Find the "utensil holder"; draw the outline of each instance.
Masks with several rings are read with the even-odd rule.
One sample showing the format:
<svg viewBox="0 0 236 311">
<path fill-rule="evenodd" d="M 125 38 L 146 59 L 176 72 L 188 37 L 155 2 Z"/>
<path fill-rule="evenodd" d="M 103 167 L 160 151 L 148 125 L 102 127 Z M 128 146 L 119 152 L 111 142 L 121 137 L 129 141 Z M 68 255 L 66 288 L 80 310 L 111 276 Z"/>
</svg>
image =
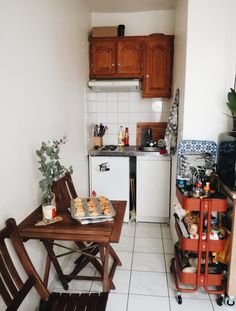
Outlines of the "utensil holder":
<svg viewBox="0 0 236 311">
<path fill-rule="evenodd" d="M 94 147 L 99 147 L 103 145 L 103 137 L 96 137 L 92 138 L 94 139 Z"/>
</svg>

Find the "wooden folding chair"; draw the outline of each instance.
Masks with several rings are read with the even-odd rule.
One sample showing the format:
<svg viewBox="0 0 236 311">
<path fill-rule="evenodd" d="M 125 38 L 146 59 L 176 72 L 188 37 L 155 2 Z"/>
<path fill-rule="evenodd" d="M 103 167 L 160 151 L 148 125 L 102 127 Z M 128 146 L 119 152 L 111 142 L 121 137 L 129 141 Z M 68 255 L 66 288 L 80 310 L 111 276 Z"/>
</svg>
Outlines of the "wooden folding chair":
<svg viewBox="0 0 236 311">
<path fill-rule="evenodd" d="M 52 187 L 52 191 L 55 195 L 55 197 L 57 208 L 68 208 L 70 205 L 71 199 L 78 197 L 72 180 L 71 175 L 68 171 L 63 177 L 53 183 Z"/>
<path fill-rule="evenodd" d="M 102 276 L 103 272 L 100 266 L 97 265 L 95 259 L 94 261 L 92 257 L 96 256 L 99 252 L 101 257 L 103 256 L 102 248 L 95 243 L 91 244 L 88 249 L 85 244 L 86 241 L 74 241 L 79 250 L 83 250 L 83 253 L 75 261 L 75 267 L 71 274 L 67 276 L 67 282 L 69 282 L 73 279 L 87 279 L 87 277 L 81 277 L 83 276 L 78 277 L 77 275 L 90 261 Z M 56 205 L 57 203 L 57 208 L 63 208 L 67 209 L 70 205 L 72 199 L 77 197 L 77 195 L 72 179 L 71 175 L 68 171 L 63 177 L 53 183 L 52 191 L 55 195 Z M 110 244 L 110 254 L 113 260 L 113 263 L 111 267 L 110 274 L 113 279 L 113 277 L 117 266 L 121 266 L 122 265 L 120 260 L 112 246 Z M 50 258 L 56 270 L 57 265 L 56 260 L 53 254 Z M 111 280 L 111 289 L 115 289 L 114 283 Z M 50 265 L 50 261 L 48 257 L 47 261 L 48 263 L 48 270 Z M 101 280 L 103 277 L 94 277 L 94 281 L 96 278 Z M 49 248 L 45 245 L 45 246 L 49 252 Z M 65 289 L 68 286 L 63 285 Z"/>
<path fill-rule="evenodd" d="M 6 221 L 6 227 L 0 231 L 0 293 L 8 311 L 14 311 L 18 309 L 27 295 L 29 294 L 32 287 L 35 287 L 41 299 L 39 310 L 48 311 L 60 310 L 69 311 L 73 310 L 86 311 L 102 311 L 106 309 L 108 293 L 94 293 L 90 294 L 86 293 L 81 294 L 61 293 L 50 293 L 39 276 L 28 255 L 20 236 L 14 219 L 11 218 Z M 8 249 L 9 243 L 6 243 L 6 239 L 10 241 L 25 271 L 27 276 L 26 280 L 23 281 L 16 267 L 14 259 L 14 253 Z"/>
</svg>

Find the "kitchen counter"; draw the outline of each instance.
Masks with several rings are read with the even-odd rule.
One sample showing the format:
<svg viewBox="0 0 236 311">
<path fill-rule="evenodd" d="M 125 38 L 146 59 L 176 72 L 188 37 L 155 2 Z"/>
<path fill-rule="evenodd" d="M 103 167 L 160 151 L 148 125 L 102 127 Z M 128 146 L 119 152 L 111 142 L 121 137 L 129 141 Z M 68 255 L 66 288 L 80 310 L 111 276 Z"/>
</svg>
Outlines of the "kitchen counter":
<svg viewBox="0 0 236 311">
<path fill-rule="evenodd" d="M 151 151 L 141 151 L 138 146 L 132 145 L 131 146 L 123 147 L 119 147 L 115 150 L 114 151 L 108 150 L 102 150 L 93 148 L 89 150 L 88 151 L 88 155 L 93 156 L 120 156 L 124 157 L 139 156 L 158 157 L 169 157 L 169 155 L 167 154 L 160 154 L 160 152 Z"/>
</svg>

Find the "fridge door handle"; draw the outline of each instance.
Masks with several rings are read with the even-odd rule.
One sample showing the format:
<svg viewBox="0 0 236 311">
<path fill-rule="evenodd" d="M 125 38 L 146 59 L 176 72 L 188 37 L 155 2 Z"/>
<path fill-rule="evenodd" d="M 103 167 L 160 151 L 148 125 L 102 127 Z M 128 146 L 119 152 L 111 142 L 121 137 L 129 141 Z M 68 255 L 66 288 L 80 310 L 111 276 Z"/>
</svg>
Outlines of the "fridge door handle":
<svg viewBox="0 0 236 311">
<path fill-rule="evenodd" d="M 100 163 L 99 166 L 99 171 L 101 172 L 110 171 L 109 165 L 108 162 L 103 162 L 105 163 Z"/>
</svg>

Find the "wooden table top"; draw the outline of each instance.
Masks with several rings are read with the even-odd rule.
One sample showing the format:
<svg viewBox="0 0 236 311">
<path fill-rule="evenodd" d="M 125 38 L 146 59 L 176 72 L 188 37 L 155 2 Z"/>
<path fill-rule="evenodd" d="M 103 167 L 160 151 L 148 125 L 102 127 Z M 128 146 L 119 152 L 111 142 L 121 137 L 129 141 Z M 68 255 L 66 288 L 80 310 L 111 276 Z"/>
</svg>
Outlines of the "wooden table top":
<svg viewBox="0 0 236 311">
<path fill-rule="evenodd" d="M 42 220 L 42 210 L 41 206 L 34 211 L 19 224 L 18 226 L 21 237 L 27 239 L 54 240 L 77 241 L 84 241 L 102 243 L 118 243 L 120 238 L 121 231 L 124 219 L 125 210 L 127 201 L 111 201 L 113 207 L 116 212 L 116 214 L 113 220 L 114 221 L 110 221 L 93 224 L 82 225 L 71 217 L 70 213 L 67 209 L 63 208 L 57 208 L 57 216 L 61 216 L 64 220 L 45 226 L 34 226 L 38 221 Z"/>
</svg>

